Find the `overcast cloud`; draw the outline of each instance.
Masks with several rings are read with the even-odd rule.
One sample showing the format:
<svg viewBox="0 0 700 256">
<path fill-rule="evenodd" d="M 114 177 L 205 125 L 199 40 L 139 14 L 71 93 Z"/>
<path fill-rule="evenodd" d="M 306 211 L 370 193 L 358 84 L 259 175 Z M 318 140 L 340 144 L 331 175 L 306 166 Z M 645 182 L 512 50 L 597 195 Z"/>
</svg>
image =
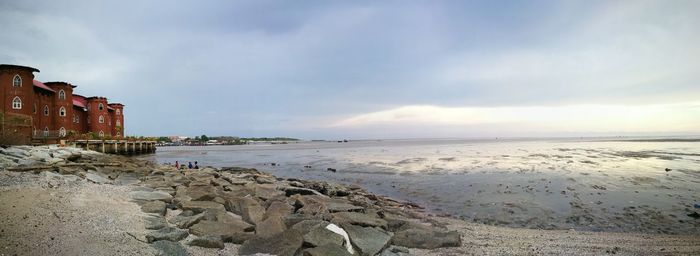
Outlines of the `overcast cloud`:
<svg viewBox="0 0 700 256">
<path fill-rule="evenodd" d="M 132 135 L 196 135 L 287 136 L 306 138 L 359 138 L 576 135 L 585 134 L 691 134 L 700 132 L 700 14 L 700 1 L 256 1 L 145 1 L 0 1 L 0 63 L 24 65 L 39 68 L 38 81 L 65 81 L 78 85 L 77 94 L 103 96 L 126 105 L 126 133 Z M 630 114 L 634 112 L 634 122 L 607 122 Z"/>
</svg>

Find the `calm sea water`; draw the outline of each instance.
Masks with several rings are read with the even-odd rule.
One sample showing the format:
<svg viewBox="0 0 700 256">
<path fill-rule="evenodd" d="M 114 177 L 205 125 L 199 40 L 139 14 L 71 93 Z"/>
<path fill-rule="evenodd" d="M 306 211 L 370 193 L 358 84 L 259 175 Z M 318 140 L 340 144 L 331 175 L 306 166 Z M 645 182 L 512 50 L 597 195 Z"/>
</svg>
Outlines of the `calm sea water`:
<svg viewBox="0 0 700 256">
<path fill-rule="evenodd" d="M 359 185 L 375 193 L 421 204 L 431 211 L 486 224 L 528 228 L 598 230 L 630 232 L 700 234 L 700 221 L 691 216 L 696 210 L 693 204 L 700 204 L 700 142 L 655 142 L 586 139 L 507 139 L 441 140 L 389 140 L 337 142 L 302 142 L 283 145 L 262 144 L 258 145 L 190 147 L 161 147 L 156 154 L 145 158 L 164 163 L 198 161 L 201 166 L 225 167 L 230 166 L 252 167 L 282 177 L 320 180 Z M 338 172 L 328 172 L 327 168 L 334 168 Z"/>
</svg>

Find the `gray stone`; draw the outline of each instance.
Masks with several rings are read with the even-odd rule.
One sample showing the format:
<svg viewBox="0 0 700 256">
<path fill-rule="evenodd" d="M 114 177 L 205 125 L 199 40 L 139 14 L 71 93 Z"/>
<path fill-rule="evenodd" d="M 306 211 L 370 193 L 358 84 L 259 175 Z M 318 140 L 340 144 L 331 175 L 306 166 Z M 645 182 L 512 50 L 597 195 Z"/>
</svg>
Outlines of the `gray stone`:
<svg viewBox="0 0 700 256">
<path fill-rule="evenodd" d="M 164 192 L 158 191 L 154 191 L 150 192 L 146 191 L 133 191 L 129 193 L 130 197 L 135 200 L 140 200 L 147 201 L 158 200 L 166 202 L 166 203 L 171 201 L 173 197 L 169 194 Z"/>
<path fill-rule="evenodd" d="M 380 227 L 387 230 L 387 221 L 384 220 L 377 217 L 373 214 L 369 214 L 353 212 L 339 212 L 337 213 L 333 213 L 333 223 L 346 223 L 354 225 L 357 225 L 365 227 Z"/>
<path fill-rule="evenodd" d="M 188 214 L 181 214 L 171 219 L 171 223 L 175 224 L 178 228 L 184 229 L 188 229 L 188 228 L 202 220 L 204 216 L 204 213 L 200 213 L 200 214 L 188 216 Z"/>
<path fill-rule="evenodd" d="M 175 242 L 183 239 L 188 236 L 188 231 L 171 227 L 166 227 L 155 231 L 154 231 L 146 235 L 146 239 L 147 239 L 149 243 L 156 241 L 165 240 L 171 241 Z"/>
<path fill-rule="evenodd" d="M 327 204 L 326 204 L 328 211 L 332 213 L 339 212 L 364 212 L 365 210 L 363 207 L 357 206 L 347 203 L 332 202 Z"/>
<path fill-rule="evenodd" d="M 152 244 L 152 246 L 158 250 L 158 254 L 156 255 L 163 256 L 187 256 L 188 254 L 186 250 L 179 242 L 165 241 L 157 241 Z"/>
<path fill-rule="evenodd" d="M 185 195 L 190 197 L 194 201 L 210 201 L 214 199 L 214 198 L 218 196 L 217 190 L 212 186 L 210 185 L 198 186 L 194 186 L 190 185 L 190 186 L 186 191 Z"/>
<path fill-rule="evenodd" d="M 276 185 L 272 184 L 263 184 L 255 187 L 255 196 L 263 200 L 268 200 L 272 198 L 283 196 L 286 194 L 283 191 L 277 190 Z"/>
<path fill-rule="evenodd" d="M 304 242 L 307 245 L 311 247 L 317 247 L 328 244 L 332 244 L 337 245 L 342 247 L 344 244 L 344 238 L 340 235 L 333 232 L 327 229 L 323 226 L 319 225 L 303 236 Z"/>
<path fill-rule="evenodd" d="M 344 225 L 343 227 L 349 235 L 352 244 L 359 250 L 359 254 L 365 256 L 372 256 L 377 254 L 389 245 L 391 238 L 391 234 L 381 229 L 373 227 L 364 227 L 353 225 Z"/>
<path fill-rule="evenodd" d="M 281 233 L 286 230 L 286 226 L 282 217 L 272 217 L 264 220 L 259 223 L 256 227 L 256 235 L 262 237 L 270 237 L 277 234 Z"/>
<path fill-rule="evenodd" d="M 95 172 L 91 170 L 86 173 L 85 178 L 90 181 L 98 184 L 102 184 L 111 183 L 111 180 L 104 175 L 100 173 Z"/>
<path fill-rule="evenodd" d="M 114 180 L 114 184 L 121 185 L 133 185 L 137 184 L 141 182 L 136 174 L 130 173 L 122 173 Z"/>
<path fill-rule="evenodd" d="M 213 235 L 220 236 L 225 242 L 241 243 L 249 239 L 255 235 L 252 232 L 255 227 L 242 221 L 239 223 L 226 223 L 214 221 L 201 221 L 190 228 L 190 232 L 195 235 L 201 236 L 208 235 Z"/>
<path fill-rule="evenodd" d="M 349 253 L 343 246 L 332 244 L 328 244 L 321 246 L 304 250 L 303 252 L 303 256 L 349 256 L 353 255 Z"/>
<path fill-rule="evenodd" d="M 302 234 L 298 231 L 291 229 L 271 237 L 265 238 L 259 237 L 251 239 L 243 243 L 239 250 L 239 255 L 249 255 L 259 253 L 264 253 L 281 256 L 293 256 L 297 254 L 301 248 L 303 243 Z"/>
<path fill-rule="evenodd" d="M 204 235 L 206 236 L 201 236 L 193 239 L 189 244 L 189 245 L 193 246 L 197 246 L 207 248 L 216 248 L 223 249 L 224 247 L 224 242 L 221 237 L 222 236 L 212 235 Z"/>
<path fill-rule="evenodd" d="M 391 245 L 393 246 L 390 246 L 381 253 L 380 256 L 409 256 L 409 249 L 405 247 L 397 246 Z"/>
<path fill-rule="evenodd" d="M 150 216 L 145 218 L 146 223 L 145 224 L 145 228 L 151 230 L 158 230 L 168 226 L 167 225 L 165 218 L 161 217 Z"/>
<path fill-rule="evenodd" d="M 165 215 L 166 211 L 166 203 L 161 201 L 150 201 L 143 203 L 141 206 L 142 211 L 146 213 L 152 213 L 160 215 Z"/>
<path fill-rule="evenodd" d="M 392 244 L 412 248 L 431 249 L 445 247 L 457 247 L 461 245 L 461 239 L 460 234 L 456 231 L 442 231 L 427 229 L 411 228 L 396 233 L 392 240 Z"/>
<path fill-rule="evenodd" d="M 210 201 L 185 201 L 180 203 L 181 208 L 184 210 L 190 210 L 194 212 L 195 213 L 199 213 L 203 212 L 207 210 L 225 210 L 225 208 L 222 204 Z"/>
<path fill-rule="evenodd" d="M 259 202 L 251 198 L 247 197 L 245 198 L 241 198 L 238 202 L 238 208 L 240 212 L 241 217 L 246 221 L 250 223 L 256 224 L 260 223 L 265 213 L 265 209 L 261 205 Z"/>
</svg>

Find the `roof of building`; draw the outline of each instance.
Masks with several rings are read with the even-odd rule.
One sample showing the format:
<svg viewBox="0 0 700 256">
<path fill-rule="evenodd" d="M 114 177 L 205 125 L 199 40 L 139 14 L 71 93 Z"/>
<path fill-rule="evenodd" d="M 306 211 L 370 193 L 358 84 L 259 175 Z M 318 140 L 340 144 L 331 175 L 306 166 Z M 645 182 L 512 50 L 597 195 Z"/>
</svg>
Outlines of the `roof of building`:
<svg viewBox="0 0 700 256">
<path fill-rule="evenodd" d="M 55 91 L 47 86 L 43 83 L 37 80 L 33 80 L 33 82 L 34 86 L 39 88 L 53 92 L 55 92 Z"/>
<path fill-rule="evenodd" d="M 32 67 L 16 65 L 6 64 L 0 64 L 0 68 L 12 68 L 27 69 L 31 70 L 33 72 L 41 72 L 37 69 Z"/>
<path fill-rule="evenodd" d="M 67 82 L 59 81 L 51 81 L 53 82 L 49 82 L 43 83 L 47 85 L 56 84 L 64 84 L 69 85 L 73 88 L 74 88 L 78 87 Z"/>
<path fill-rule="evenodd" d="M 121 107 L 126 106 L 121 103 L 109 103 L 108 106 L 114 106 Z"/>
<path fill-rule="evenodd" d="M 86 108 L 86 104 L 87 102 L 84 96 L 76 94 L 73 94 L 73 105 L 84 109 Z"/>
</svg>

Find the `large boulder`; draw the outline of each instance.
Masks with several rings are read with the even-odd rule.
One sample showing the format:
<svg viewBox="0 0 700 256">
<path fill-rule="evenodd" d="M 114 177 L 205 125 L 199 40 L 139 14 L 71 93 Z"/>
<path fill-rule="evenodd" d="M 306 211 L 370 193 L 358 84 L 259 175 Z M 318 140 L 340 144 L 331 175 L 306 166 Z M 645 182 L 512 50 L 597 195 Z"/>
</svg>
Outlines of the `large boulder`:
<svg viewBox="0 0 700 256">
<path fill-rule="evenodd" d="M 264 214 L 265 214 L 265 210 L 260 203 L 256 200 L 249 197 L 245 197 L 238 200 L 237 209 L 244 220 L 248 222 L 253 224 L 257 224 L 261 222 Z"/>
<path fill-rule="evenodd" d="M 147 201 L 158 200 L 163 201 L 167 203 L 171 201 L 173 197 L 169 194 L 165 192 L 159 191 L 133 191 L 129 193 L 129 195 L 132 199 L 137 200 Z"/>
<path fill-rule="evenodd" d="M 317 247 L 304 250 L 302 255 L 305 256 L 353 256 L 342 246 L 341 246 L 334 244 L 325 244 L 325 245 Z"/>
<path fill-rule="evenodd" d="M 197 223 L 203 219 L 205 214 L 204 213 L 200 213 L 200 214 L 188 216 L 185 214 L 181 214 L 172 218 L 170 222 L 174 224 L 179 228 L 184 229 L 186 229 Z"/>
<path fill-rule="evenodd" d="M 156 241 L 165 240 L 171 241 L 175 242 L 183 239 L 188 236 L 188 231 L 171 227 L 165 227 L 147 234 L 146 237 L 149 243 Z"/>
<path fill-rule="evenodd" d="M 180 207 L 184 210 L 190 210 L 194 212 L 195 213 L 201 213 L 208 210 L 225 210 L 225 208 L 222 204 L 210 201 L 182 201 L 184 202 L 180 202 Z"/>
<path fill-rule="evenodd" d="M 340 212 L 336 213 L 333 213 L 333 217 L 332 222 L 340 224 L 346 224 L 344 223 L 366 227 L 379 227 L 387 230 L 387 221 L 384 220 L 377 217 L 376 214 L 369 214 L 354 212 Z"/>
<path fill-rule="evenodd" d="M 213 235 L 204 235 L 206 236 L 202 236 L 195 238 L 191 241 L 189 243 L 190 246 L 197 246 L 207 248 L 216 248 L 223 249 L 224 247 L 224 242 L 221 236 Z"/>
<path fill-rule="evenodd" d="M 91 170 L 87 172 L 87 173 L 85 176 L 86 179 L 94 183 L 101 184 L 111 183 L 111 180 L 105 175 Z"/>
<path fill-rule="evenodd" d="M 349 236 L 353 246 L 358 249 L 359 254 L 365 256 L 373 256 L 377 254 L 387 247 L 388 247 L 392 236 L 391 233 L 375 227 L 365 227 L 353 225 L 344 225 L 343 227 Z"/>
<path fill-rule="evenodd" d="M 253 237 L 255 235 L 252 232 L 255 227 L 242 221 L 239 223 L 226 223 L 214 221 L 201 221 L 190 228 L 190 232 L 195 235 L 199 236 L 212 235 L 220 236 L 225 242 L 241 243 Z"/>
<path fill-rule="evenodd" d="M 162 201 L 150 201 L 143 203 L 141 206 L 142 211 L 146 213 L 152 213 L 160 215 L 165 215 L 166 211 L 166 203 Z"/>
<path fill-rule="evenodd" d="M 418 228 L 410 228 L 396 233 L 392 239 L 392 244 L 412 248 L 431 249 L 445 247 L 457 247 L 461 245 L 461 239 L 460 234 L 456 231 L 440 231 L 432 229 Z"/>
<path fill-rule="evenodd" d="M 304 241 L 305 245 L 312 247 L 317 247 L 329 244 L 337 245 L 341 247 L 341 249 L 344 244 L 344 238 L 340 235 L 333 232 L 329 230 L 324 226 L 319 225 L 311 230 L 303 236 Z"/>
<path fill-rule="evenodd" d="M 218 195 L 217 191 L 214 187 L 210 185 L 198 186 L 192 186 L 192 185 L 186 190 L 185 195 L 190 197 L 192 201 L 210 201 L 217 197 Z"/>
<path fill-rule="evenodd" d="M 259 237 L 251 239 L 243 243 L 239 250 L 239 255 L 249 255 L 259 253 L 264 253 L 281 256 L 295 256 L 300 250 L 303 243 L 303 234 L 296 230 L 291 229 L 271 237 Z"/>
<path fill-rule="evenodd" d="M 180 243 L 164 240 L 162 241 L 157 241 L 152 244 L 152 246 L 158 250 L 158 256 L 187 256 L 188 254 L 186 250 Z"/>
</svg>

